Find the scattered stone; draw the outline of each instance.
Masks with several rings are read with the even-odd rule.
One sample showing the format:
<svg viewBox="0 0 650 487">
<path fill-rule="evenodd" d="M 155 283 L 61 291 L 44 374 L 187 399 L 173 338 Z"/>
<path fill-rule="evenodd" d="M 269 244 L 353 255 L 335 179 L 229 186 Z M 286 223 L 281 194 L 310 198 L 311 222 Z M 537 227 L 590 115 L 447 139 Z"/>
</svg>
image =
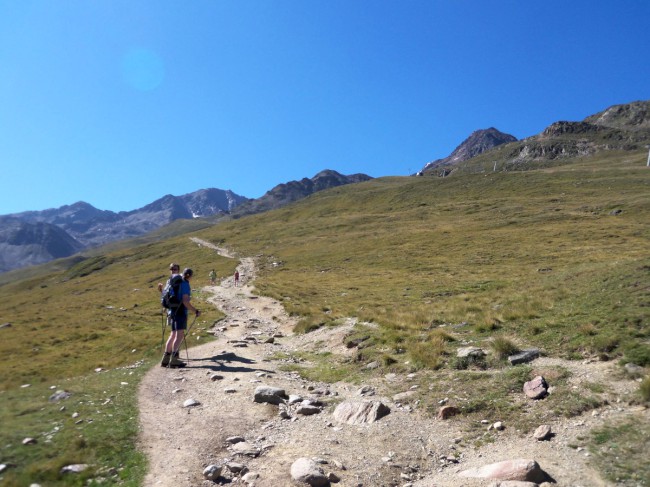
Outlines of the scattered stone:
<svg viewBox="0 0 650 487">
<path fill-rule="evenodd" d="M 238 392 L 237 391 L 237 389 L 230 387 L 232 388 L 228 388 L 224 389 L 224 393 L 230 394 Z"/>
<path fill-rule="evenodd" d="M 277 405 L 285 402 L 288 398 L 284 390 L 284 389 L 268 386 L 258 386 L 254 393 L 254 402 L 261 403 L 268 403 Z"/>
<path fill-rule="evenodd" d="M 339 404 L 334 411 L 333 416 L 337 421 L 350 424 L 355 424 L 372 423 L 376 421 L 390 413 L 390 409 L 379 401 L 346 401 Z"/>
<path fill-rule="evenodd" d="M 536 440 L 541 441 L 547 440 L 551 438 L 552 434 L 551 426 L 549 425 L 543 424 L 538 427 L 533 434 L 533 436 Z"/>
<path fill-rule="evenodd" d="M 327 479 L 332 483 L 338 483 L 342 480 L 341 479 L 339 476 L 332 472 L 329 472 L 327 475 Z"/>
<path fill-rule="evenodd" d="M 220 477 L 222 469 L 221 465 L 212 464 L 208 466 L 203 470 L 203 475 L 206 480 L 210 480 L 215 481 Z"/>
<path fill-rule="evenodd" d="M 298 406 L 296 410 L 296 414 L 307 415 L 312 415 L 317 414 L 321 412 L 321 409 L 317 406 L 307 403 L 303 403 Z"/>
<path fill-rule="evenodd" d="M 51 402 L 56 402 L 67 399 L 73 394 L 69 392 L 64 390 L 57 390 L 55 393 L 50 396 L 48 400 Z"/>
<path fill-rule="evenodd" d="M 365 396 L 371 396 L 375 394 L 375 390 L 371 387 L 366 385 L 367 386 L 362 386 L 357 392 L 358 395 Z"/>
<path fill-rule="evenodd" d="M 184 409 L 185 408 L 198 406 L 201 404 L 200 402 L 195 400 L 196 399 L 189 398 L 191 399 L 187 399 L 183 404 Z"/>
<path fill-rule="evenodd" d="M 226 438 L 226 442 L 232 444 L 240 443 L 245 441 L 245 438 L 241 436 L 234 436 Z"/>
<path fill-rule="evenodd" d="M 319 466 L 314 461 L 307 458 L 300 458 L 294 462 L 291 467 L 291 476 L 293 480 L 305 483 L 313 487 L 324 487 L 328 485 L 330 481 Z"/>
<path fill-rule="evenodd" d="M 620 209 L 615 209 L 611 211 L 610 211 L 609 215 L 612 216 L 617 216 L 621 214 L 622 212 L 622 210 Z"/>
<path fill-rule="evenodd" d="M 299 395 L 297 395 L 291 394 L 290 396 L 289 394 L 288 404 L 290 405 L 302 402 L 303 401 L 303 397 Z"/>
<path fill-rule="evenodd" d="M 10 323 L 4 323 L 0 325 L 0 329 L 2 329 L 12 327 L 12 324 Z"/>
<path fill-rule="evenodd" d="M 525 383 L 523 387 L 523 390 L 527 397 L 534 399 L 540 399 L 545 397 L 548 393 L 548 384 L 542 376 L 538 376 L 533 379 Z"/>
<path fill-rule="evenodd" d="M 224 376 L 218 374 L 214 374 L 210 376 L 210 380 L 212 381 L 223 380 L 224 378 Z"/>
<path fill-rule="evenodd" d="M 247 442 L 243 441 L 237 443 L 232 446 L 232 450 L 237 454 L 248 456 L 254 458 L 258 457 L 260 454 L 260 450 Z"/>
<path fill-rule="evenodd" d="M 233 473 L 238 473 L 243 472 L 246 468 L 247 467 L 243 464 L 235 462 L 227 462 L 225 466 Z"/>
<path fill-rule="evenodd" d="M 379 362 L 375 361 L 368 363 L 365 367 L 366 369 L 370 369 L 370 370 L 379 368 L 380 366 Z"/>
<path fill-rule="evenodd" d="M 397 402 L 404 401 L 410 398 L 415 395 L 416 395 L 416 391 L 414 390 L 410 390 L 401 393 L 395 394 L 393 397 L 393 401 Z"/>
<path fill-rule="evenodd" d="M 259 479 L 260 475 L 258 473 L 254 472 L 249 472 L 242 476 L 242 481 L 247 484 L 253 484 L 255 480 Z"/>
<path fill-rule="evenodd" d="M 496 463 L 477 468 L 460 471 L 459 476 L 463 477 L 478 478 L 483 478 L 497 480 L 514 480 L 540 483 L 546 480 L 548 476 L 540 467 L 536 461 L 527 459 L 517 459 L 513 460 L 509 460 Z"/>
<path fill-rule="evenodd" d="M 635 378 L 640 377 L 644 375 L 644 368 L 636 364 L 632 363 L 626 363 L 624 367 L 625 367 L 626 372 L 631 376 Z"/>
<path fill-rule="evenodd" d="M 508 360 L 511 365 L 516 365 L 530 362 L 534 360 L 539 357 L 540 353 L 539 349 L 534 348 L 532 349 L 526 349 L 519 352 L 508 357 Z"/>
<path fill-rule="evenodd" d="M 504 430 L 505 428 L 505 427 L 501 421 L 497 421 L 492 425 L 495 430 L 500 431 Z"/>
<path fill-rule="evenodd" d="M 457 357 L 462 358 L 470 357 L 471 358 L 480 358 L 485 357 L 486 353 L 482 348 L 475 347 L 469 346 L 471 347 L 465 347 L 457 349 Z"/>
<path fill-rule="evenodd" d="M 438 414 L 438 418 L 442 420 L 445 420 L 460 413 L 460 411 L 457 407 L 448 405 L 447 406 L 443 406 L 439 409 Z"/>
<path fill-rule="evenodd" d="M 63 467 L 60 472 L 61 474 L 72 473 L 80 473 L 87 469 L 90 466 L 87 464 L 72 464 Z"/>
<path fill-rule="evenodd" d="M 22 440 L 22 444 L 24 445 L 28 445 L 37 444 L 37 440 L 35 438 L 27 437 Z"/>
</svg>

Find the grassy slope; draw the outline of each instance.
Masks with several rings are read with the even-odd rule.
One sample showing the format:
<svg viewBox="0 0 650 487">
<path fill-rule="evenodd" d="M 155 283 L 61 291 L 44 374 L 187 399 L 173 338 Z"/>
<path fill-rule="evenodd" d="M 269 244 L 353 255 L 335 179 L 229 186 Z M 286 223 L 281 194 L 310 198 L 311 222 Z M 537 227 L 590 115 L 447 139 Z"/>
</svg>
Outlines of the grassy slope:
<svg viewBox="0 0 650 487">
<path fill-rule="evenodd" d="M 227 222 L 196 232 L 202 238 L 232 246 L 245 255 L 261 255 L 262 273 L 256 284 L 260 292 L 280 298 L 291 312 L 303 316 L 302 329 L 336 323 L 339 318 L 353 316 L 382 325 L 375 331 L 360 328 L 359 333 L 369 337 L 358 358 L 361 364 L 378 357 L 386 367 L 436 369 L 441 388 L 458 373 L 471 387 L 488 387 L 464 406 L 466 414 L 492 412 L 526 421 L 507 395 L 532 372 L 525 368 L 491 370 L 488 381 L 481 371 L 458 370 L 453 351 L 463 339 L 481 343 L 498 335 L 523 346 L 539 346 L 549 354 L 577 358 L 588 354 L 623 358 L 647 365 L 650 361 L 648 310 L 650 261 L 647 251 L 650 215 L 650 171 L 644 166 L 645 154 L 612 154 L 540 171 L 468 174 L 457 177 L 385 178 L 322 192 L 284 209 Z M 114 443 L 120 451 L 134 452 L 132 415 L 119 439 L 111 438 L 110 416 L 95 418 L 82 443 L 71 435 L 56 435 L 58 454 L 42 442 L 27 451 L 18 445 L 25 436 L 44 435 L 61 405 L 46 402 L 50 384 L 76 392 L 71 401 L 75 408 L 119 394 L 133 408 L 133 392 L 122 391 L 120 372 L 111 372 L 100 389 L 92 388 L 95 367 L 111 368 L 144 359 L 146 365 L 157 358 L 162 324 L 155 284 L 165 278 L 169 260 L 194 267 L 198 279 L 206 282 L 209 270 L 214 267 L 220 276 L 231 274 L 235 263 L 193 244 L 184 236 L 163 241 L 121 246 L 104 255 L 100 253 L 63 271 L 44 265 L 45 275 L 32 268 L 27 279 L 0 287 L 8 298 L 0 320 L 14 325 L 1 330 L 0 353 L 5 358 L 0 379 L 2 422 L 13 426 L 0 432 L 1 460 L 19 465 L 5 479 L 8 485 L 29 485 L 28 481 L 48 479 L 48 485 L 73 485 L 71 479 L 58 478 L 58 467 L 67 461 L 92 462 L 97 468 L 122 465 L 124 478 L 141 476 L 142 459 L 131 454 L 120 458 L 113 449 L 97 456 L 86 444 Z M 576 414 L 598 398 L 570 398 L 574 402 L 548 403 L 560 414 Z M 67 416 L 58 420 L 65 432 L 80 428 Z M 355 364 L 340 364 L 344 373 L 354 374 Z M 206 326 L 219 317 L 215 311 L 205 316 Z M 42 473 L 34 466 L 47 457 Z"/>
</svg>

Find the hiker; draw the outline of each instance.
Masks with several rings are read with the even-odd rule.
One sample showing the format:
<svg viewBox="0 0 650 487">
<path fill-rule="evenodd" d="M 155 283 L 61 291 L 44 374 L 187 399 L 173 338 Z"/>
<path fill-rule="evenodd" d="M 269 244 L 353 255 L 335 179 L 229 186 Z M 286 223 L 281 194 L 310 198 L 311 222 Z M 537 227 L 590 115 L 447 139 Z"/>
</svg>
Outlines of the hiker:
<svg viewBox="0 0 650 487">
<path fill-rule="evenodd" d="M 169 269 L 171 273 L 170 279 L 175 275 L 179 274 L 180 270 L 180 265 L 176 263 L 171 263 L 169 267 Z M 159 282 L 157 286 L 159 292 L 162 293 L 164 287 L 163 283 Z"/>
<path fill-rule="evenodd" d="M 212 285 L 214 285 L 216 281 L 216 273 L 214 269 L 212 269 L 209 274 L 210 281 Z"/>
<path fill-rule="evenodd" d="M 182 303 L 178 308 L 168 310 L 169 321 L 171 325 L 172 330 L 165 347 L 165 352 L 161 362 L 161 366 L 178 367 L 182 367 L 187 365 L 179 359 L 179 351 L 183 341 L 185 331 L 187 328 L 187 315 L 188 311 L 192 311 L 197 318 L 201 312 L 193 306 L 190 301 L 191 297 L 191 287 L 189 281 L 193 275 L 192 269 L 186 268 L 183 272 L 180 287 L 180 292 Z"/>
<path fill-rule="evenodd" d="M 239 284 L 239 277 L 240 279 L 239 271 L 236 270 L 234 274 L 234 285 L 236 288 Z"/>
</svg>

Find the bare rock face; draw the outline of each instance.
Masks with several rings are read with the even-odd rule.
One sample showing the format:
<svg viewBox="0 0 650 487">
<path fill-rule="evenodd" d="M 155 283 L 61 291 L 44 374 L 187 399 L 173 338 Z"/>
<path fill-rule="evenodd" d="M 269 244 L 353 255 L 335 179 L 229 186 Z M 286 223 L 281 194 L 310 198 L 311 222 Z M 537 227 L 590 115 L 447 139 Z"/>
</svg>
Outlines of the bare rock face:
<svg viewBox="0 0 650 487">
<path fill-rule="evenodd" d="M 523 387 L 523 390 L 526 395 L 527 396 L 532 399 L 540 399 L 544 397 L 548 394 L 548 384 L 542 376 L 538 376 L 533 379 L 525 383 Z"/>
<path fill-rule="evenodd" d="M 383 417 L 390 413 L 390 409 L 379 401 L 347 401 L 339 404 L 332 415 L 337 421 L 350 424 L 355 424 L 372 423 Z"/>
<path fill-rule="evenodd" d="M 329 485 L 329 480 L 320 467 L 312 460 L 305 458 L 300 458 L 294 462 L 291 467 L 291 476 L 293 480 L 305 483 L 313 487 L 324 487 Z"/>
<path fill-rule="evenodd" d="M 460 477 L 482 478 L 505 481 L 521 481 L 539 483 L 546 481 L 548 476 L 541 468 L 535 460 L 525 459 L 516 459 L 496 463 L 477 468 L 465 470 L 459 473 Z"/>
</svg>

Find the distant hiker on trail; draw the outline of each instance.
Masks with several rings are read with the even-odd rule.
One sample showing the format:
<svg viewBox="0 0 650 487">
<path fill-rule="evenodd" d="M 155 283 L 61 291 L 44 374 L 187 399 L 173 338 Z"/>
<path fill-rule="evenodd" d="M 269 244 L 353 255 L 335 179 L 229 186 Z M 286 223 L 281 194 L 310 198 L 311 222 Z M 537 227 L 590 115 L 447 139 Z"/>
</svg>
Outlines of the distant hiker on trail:
<svg viewBox="0 0 650 487">
<path fill-rule="evenodd" d="M 214 269 L 212 269 L 209 274 L 210 281 L 212 285 L 214 285 L 216 281 L 216 273 Z"/>
<path fill-rule="evenodd" d="M 193 306 L 190 301 L 191 297 L 191 287 L 189 281 L 193 275 L 192 269 L 186 268 L 183 272 L 180 287 L 181 304 L 177 307 L 168 309 L 168 315 L 172 330 L 165 347 L 165 352 L 161 362 L 161 366 L 178 367 L 182 367 L 187 365 L 179 359 L 179 351 L 183 341 L 185 331 L 187 328 L 187 316 L 188 310 L 194 312 L 196 317 L 200 316 L 200 311 Z"/>
<path fill-rule="evenodd" d="M 240 276 L 238 271 L 235 271 L 234 276 L 234 285 L 236 288 L 239 284 L 239 280 Z"/>
</svg>

